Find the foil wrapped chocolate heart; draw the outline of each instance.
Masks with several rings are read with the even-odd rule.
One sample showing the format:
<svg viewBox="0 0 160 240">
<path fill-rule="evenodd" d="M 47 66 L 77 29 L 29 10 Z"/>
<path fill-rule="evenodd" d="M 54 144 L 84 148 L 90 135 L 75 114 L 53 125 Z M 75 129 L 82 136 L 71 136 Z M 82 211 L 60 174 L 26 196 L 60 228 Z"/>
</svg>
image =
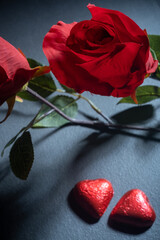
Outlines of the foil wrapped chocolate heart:
<svg viewBox="0 0 160 240">
<path fill-rule="evenodd" d="M 145 193 L 138 189 L 132 189 L 123 195 L 122 197 L 113 209 L 110 215 L 110 220 L 116 222 L 129 225 L 133 227 L 138 227 L 147 228 L 151 226 L 157 217 L 153 208 L 150 204 L 149 200 L 145 194 Z"/>
<path fill-rule="evenodd" d="M 75 186 L 73 190 L 73 195 L 76 202 L 89 216 L 93 218 L 98 219 L 103 215 L 107 208 L 113 196 L 113 190 L 112 185 L 108 180 L 104 179 L 96 179 L 94 180 L 85 180 L 78 182 Z"/>
</svg>

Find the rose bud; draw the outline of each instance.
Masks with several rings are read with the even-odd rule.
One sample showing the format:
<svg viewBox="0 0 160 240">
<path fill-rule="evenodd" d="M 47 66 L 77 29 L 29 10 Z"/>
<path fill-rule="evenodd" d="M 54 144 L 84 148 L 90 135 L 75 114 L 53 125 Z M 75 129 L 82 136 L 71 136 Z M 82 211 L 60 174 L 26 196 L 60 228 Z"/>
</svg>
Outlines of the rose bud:
<svg viewBox="0 0 160 240">
<path fill-rule="evenodd" d="M 0 106 L 6 101 L 7 101 L 8 107 L 8 112 L 5 119 L 3 121 L 6 119 L 12 110 L 15 100 L 15 96 L 18 91 L 20 91 L 23 86 L 33 77 L 37 76 L 41 74 L 42 76 L 42 73 L 50 71 L 50 68 L 46 70 L 46 67 L 37 67 L 33 69 L 31 69 L 28 62 L 26 58 L 21 51 L 19 51 L 13 46 L 8 42 L 1 37 L 0 38 Z"/>
</svg>

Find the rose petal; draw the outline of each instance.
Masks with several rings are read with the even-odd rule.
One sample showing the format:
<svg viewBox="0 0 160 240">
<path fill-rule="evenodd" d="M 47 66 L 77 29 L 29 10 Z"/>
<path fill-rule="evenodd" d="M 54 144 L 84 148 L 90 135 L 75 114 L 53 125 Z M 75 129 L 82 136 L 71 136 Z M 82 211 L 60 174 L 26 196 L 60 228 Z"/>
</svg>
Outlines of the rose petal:
<svg viewBox="0 0 160 240">
<path fill-rule="evenodd" d="M 154 73 L 156 70 L 158 66 L 158 60 L 154 60 L 150 51 L 149 50 L 149 55 L 148 60 L 146 64 L 146 69 L 147 73 Z"/>
<path fill-rule="evenodd" d="M 0 105 L 1 105 L 10 97 L 16 94 L 23 86 L 27 82 L 31 79 L 33 75 L 36 70 L 34 68 L 33 70 L 29 69 L 30 70 L 22 69 L 18 69 L 15 74 L 13 79 L 7 79 L 4 81 L 0 83 Z"/>
<path fill-rule="evenodd" d="M 12 45 L 1 37 L 0 38 L 0 65 L 5 71 L 8 77 L 12 79 L 13 78 L 16 71 L 21 68 L 28 70 L 30 69 L 29 63 L 28 62 L 26 58 Z"/>
<path fill-rule="evenodd" d="M 140 41 L 145 39 L 145 40 L 148 44 L 148 39 L 146 35 L 142 29 L 130 18 L 124 14 L 118 11 L 114 10 L 107 9 L 95 6 L 91 4 L 89 5 L 88 6 L 88 10 L 89 9 L 92 15 L 92 20 L 107 24 L 113 25 L 122 42 L 130 40 L 135 40 L 139 39 Z"/>
<path fill-rule="evenodd" d="M 130 43 L 121 44 L 117 44 L 114 52 L 114 56 L 112 52 L 112 57 L 109 55 L 103 55 L 102 57 L 95 60 L 87 63 L 81 64 L 79 66 L 89 72 L 91 76 L 95 77 L 95 78 L 99 79 L 99 82 L 105 82 L 109 83 L 112 87 L 117 88 L 121 88 L 125 85 L 129 78 L 129 73 L 131 73 L 131 69 L 133 65 L 135 59 L 141 47 L 140 44 L 130 42 Z M 143 68 L 145 72 L 145 63 L 143 63 Z"/>
</svg>

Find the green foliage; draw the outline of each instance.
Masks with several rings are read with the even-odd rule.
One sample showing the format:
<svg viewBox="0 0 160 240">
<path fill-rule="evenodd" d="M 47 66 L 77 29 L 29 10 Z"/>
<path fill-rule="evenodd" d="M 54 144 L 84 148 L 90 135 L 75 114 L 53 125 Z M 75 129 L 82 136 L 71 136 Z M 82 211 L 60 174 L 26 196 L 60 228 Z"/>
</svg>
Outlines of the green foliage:
<svg viewBox="0 0 160 240">
<path fill-rule="evenodd" d="M 34 68 L 38 66 L 44 66 L 42 64 L 35 60 L 30 58 L 27 58 L 29 64 L 31 68 Z"/>
<path fill-rule="evenodd" d="M 155 52 L 151 47 L 150 50 L 154 59 L 157 60 L 157 57 Z"/>
<path fill-rule="evenodd" d="M 28 86 L 30 88 L 39 94 L 44 98 L 48 96 L 54 92 L 56 91 L 56 86 L 52 77 L 50 73 L 47 73 L 42 76 L 36 77 L 30 80 Z M 29 94 L 29 93 L 25 91 L 22 91 L 17 94 L 17 95 L 23 99 L 29 100 L 31 101 L 35 101 L 38 100 Z M 31 69 L 32 68 L 39 66 L 42 66 L 42 64 L 32 59 L 28 59 L 28 61 L 30 65 Z"/>
<path fill-rule="evenodd" d="M 23 180 L 26 180 L 27 178 L 33 163 L 34 157 L 34 152 L 32 143 L 31 136 L 29 132 L 24 132 L 21 137 L 18 138 L 13 145 L 10 152 L 10 162 L 11 168 L 14 174 L 19 178 Z"/>
<path fill-rule="evenodd" d="M 47 106 L 43 104 L 40 111 L 35 120 L 35 125 L 34 123 L 33 127 L 59 127 L 68 122 L 67 120 L 58 114 L 54 111 L 40 121 L 37 122 L 38 118 L 39 119 L 51 109 Z M 71 97 L 60 95 L 57 96 L 52 98 L 50 101 L 53 104 L 68 116 L 73 118 L 76 115 L 78 108 L 77 104 L 75 99 Z"/>
<path fill-rule="evenodd" d="M 159 61 L 160 63 L 160 35 L 148 35 L 150 44 L 150 50 L 154 59 Z M 156 71 L 156 72 L 151 75 L 152 77 L 157 79 L 160 80 L 160 65 L 159 65 Z"/>
<path fill-rule="evenodd" d="M 156 86 L 148 85 L 144 86 L 142 86 L 137 88 L 136 92 L 136 96 L 139 104 L 143 104 L 151 101 L 155 99 L 160 98 L 160 88 Z M 126 98 L 122 98 L 118 103 L 118 104 L 121 103 L 128 103 L 135 104 L 132 98 L 130 97 L 124 97 Z"/>
<path fill-rule="evenodd" d="M 151 48 L 155 53 L 159 62 L 160 62 L 160 35 L 148 35 L 149 39 L 150 46 Z"/>
<path fill-rule="evenodd" d="M 61 83 L 62 88 L 68 93 L 76 93 L 74 89 L 68 87 L 62 84 Z"/>
<path fill-rule="evenodd" d="M 26 127 L 24 127 L 11 139 L 10 139 L 4 147 L 1 153 L 1 157 L 3 157 L 5 149 L 7 148 L 14 143 L 17 138 L 21 133 L 26 131 L 30 128 L 31 128 L 33 124 L 35 119 L 37 116 L 37 114 L 29 123 Z"/>
<path fill-rule="evenodd" d="M 155 74 L 156 77 L 159 81 L 160 79 L 160 65 L 159 65 Z"/>
<path fill-rule="evenodd" d="M 151 104 L 148 104 L 144 105 L 140 105 L 132 106 L 132 107 L 119 112 L 112 116 L 111 119 L 115 122 L 119 124 L 125 124 L 127 125 L 143 123 L 147 121 L 148 121 L 153 118 L 154 112 L 154 108 Z"/>
<path fill-rule="evenodd" d="M 1 153 L 1 157 L 3 157 L 5 149 L 7 148 L 14 143 L 17 138 L 17 137 L 19 134 L 19 133 L 15 136 L 6 144 Z"/>
</svg>

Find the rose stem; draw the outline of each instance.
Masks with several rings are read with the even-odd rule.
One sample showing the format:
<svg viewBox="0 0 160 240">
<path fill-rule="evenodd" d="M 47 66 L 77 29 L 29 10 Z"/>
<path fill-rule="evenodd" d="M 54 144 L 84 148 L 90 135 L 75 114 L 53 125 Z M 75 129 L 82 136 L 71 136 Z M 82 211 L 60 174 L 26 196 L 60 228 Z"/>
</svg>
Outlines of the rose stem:
<svg viewBox="0 0 160 240">
<path fill-rule="evenodd" d="M 100 115 L 110 124 L 114 124 L 114 122 L 107 116 L 98 108 L 94 105 L 92 101 L 85 97 L 80 94 L 73 94 L 74 96 L 78 96 L 78 97 L 83 99 L 89 103 L 92 108 L 93 109 Z"/>
<path fill-rule="evenodd" d="M 148 127 L 135 126 L 127 125 L 117 124 L 111 123 L 107 123 L 100 121 L 90 121 L 78 120 L 71 118 L 65 114 L 59 109 L 54 105 L 41 96 L 37 93 L 28 87 L 27 86 L 26 91 L 39 100 L 48 106 L 67 120 L 72 123 L 74 124 L 72 125 L 77 125 L 90 128 L 101 130 L 109 129 L 107 128 L 121 129 L 125 129 L 143 131 L 149 131 L 160 132 L 160 129 L 156 128 Z"/>
<path fill-rule="evenodd" d="M 92 101 L 85 97 L 80 94 L 74 93 L 70 92 L 72 93 L 68 93 L 70 94 L 74 96 L 79 98 L 80 100 L 80 98 L 84 100 L 89 103 L 89 104 L 92 108 L 94 111 L 95 111 L 105 119 L 108 123 L 113 124 L 115 123 L 107 116 L 96 106 L 95 105 Z M 57 92 L 66 93 L 67 93 L 65 90 L 60 89 L 56 89 Z"/>
<path fill-rule="evenodd" d="M 85 124 L 89 124 L 87 123 L 91 124 L 92 126 L 91 122 L 92 124 L 92 121 L 78 121 L 75 119 L 71 118 L 62 112 L 61 110 L 51 103 L 37 93 L 28 87 L 27 86 L 26 91 L 39 100 L 48 106 L 53 109 L 64 118 L 69 121 L 75 124 L 77 123 L 78 126 L 79 124 L 79 123 L 83 122 Z"/>
</svg>

